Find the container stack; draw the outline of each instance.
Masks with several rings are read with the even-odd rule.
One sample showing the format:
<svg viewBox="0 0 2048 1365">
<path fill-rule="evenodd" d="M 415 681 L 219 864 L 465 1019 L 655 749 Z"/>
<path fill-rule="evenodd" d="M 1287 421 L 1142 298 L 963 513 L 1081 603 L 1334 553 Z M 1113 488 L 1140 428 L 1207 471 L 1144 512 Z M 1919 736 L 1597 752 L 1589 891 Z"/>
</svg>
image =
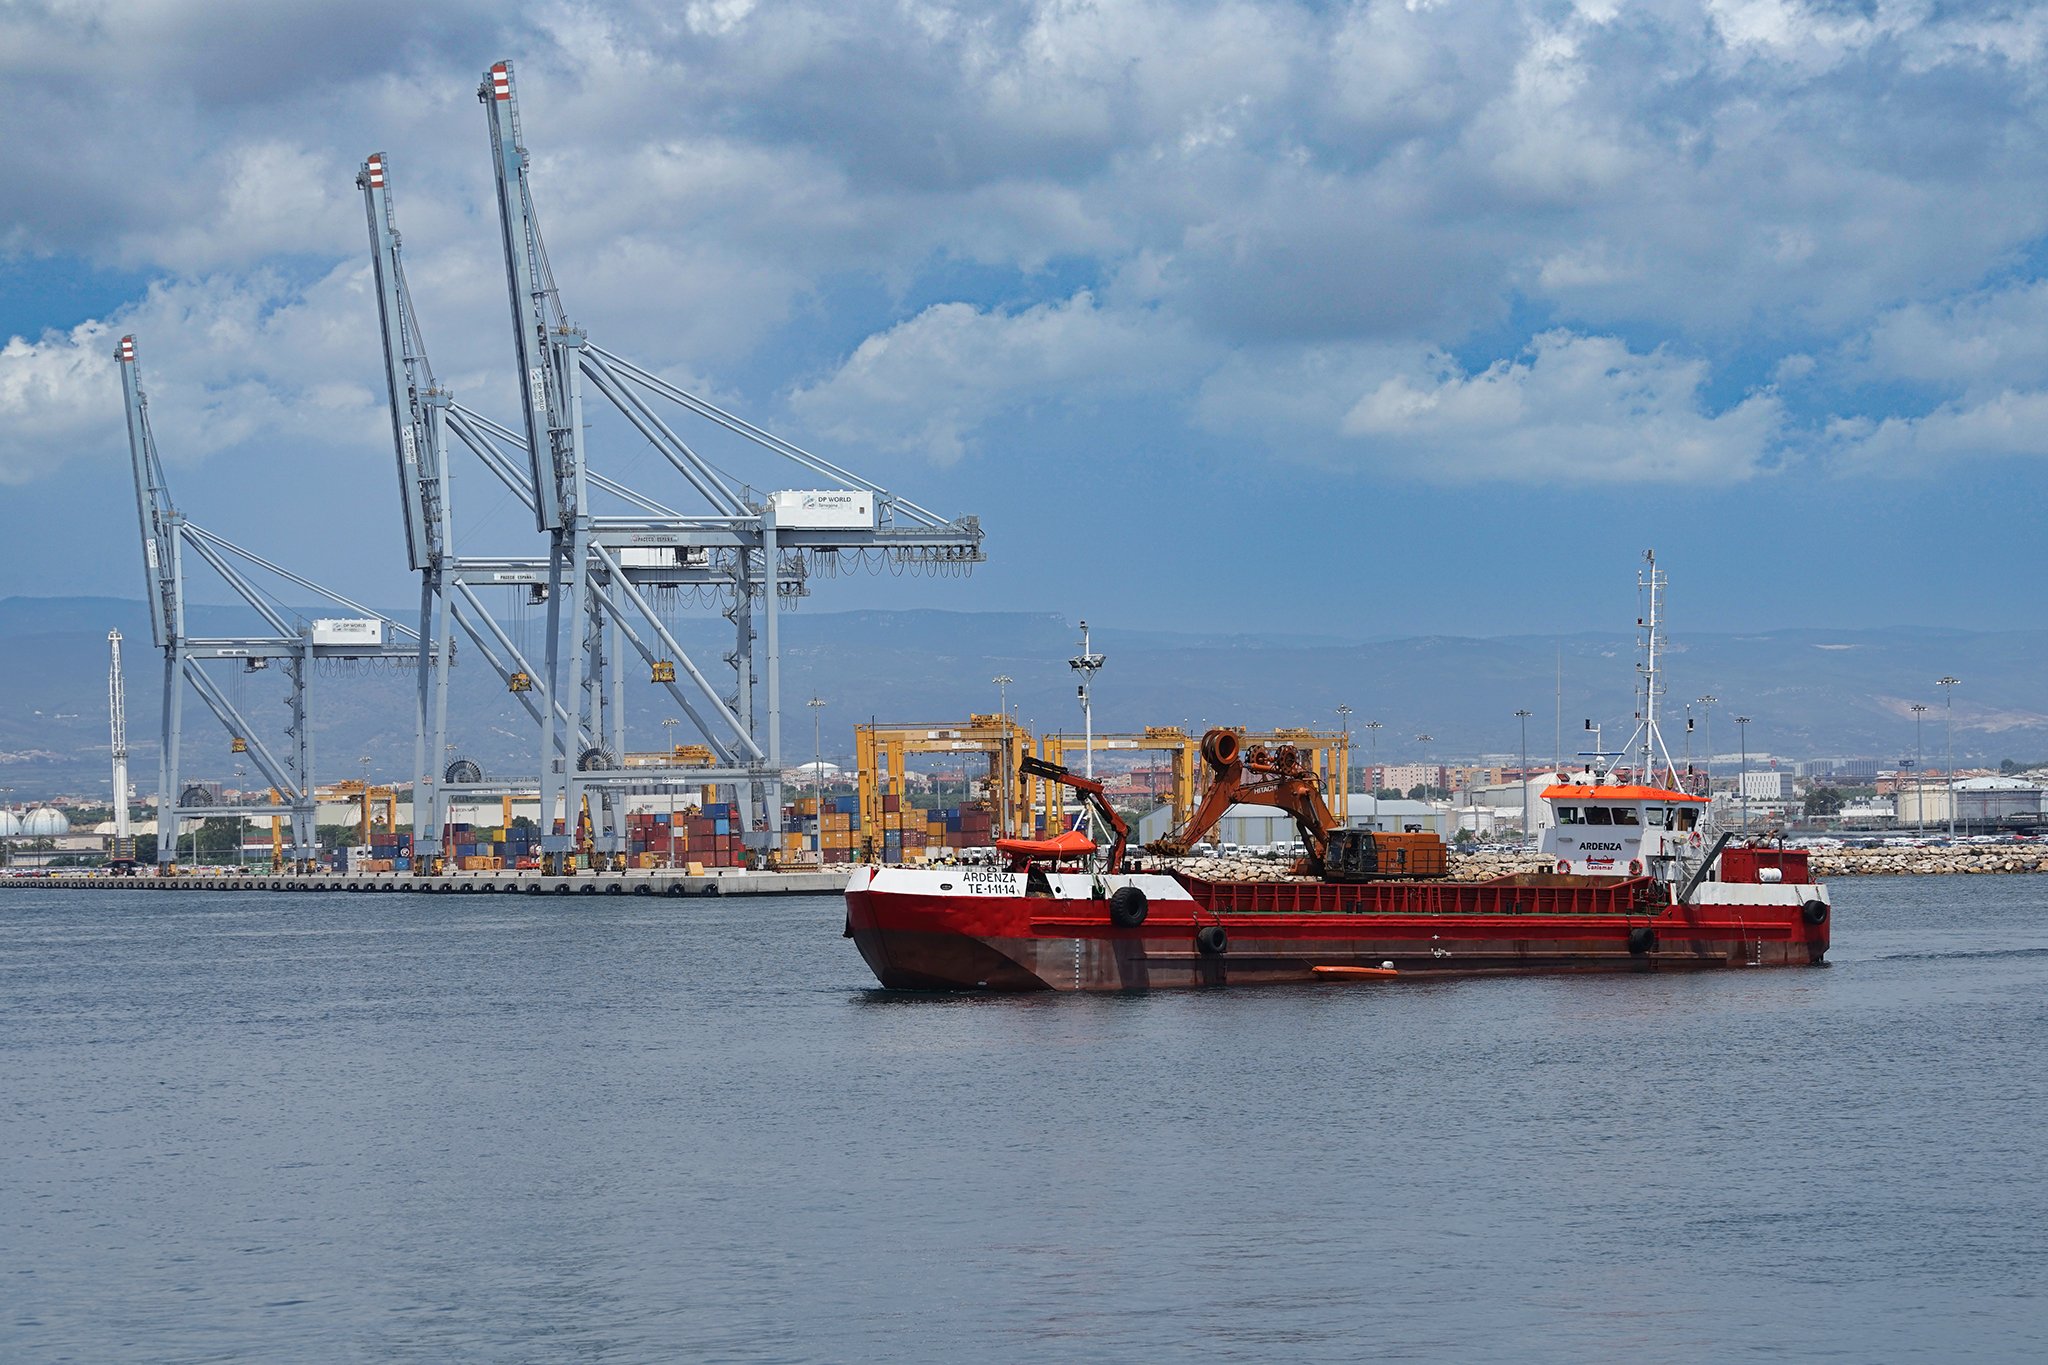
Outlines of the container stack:
<svg viewBox="0 0 2048 1365">
<path fill-rule="evenodd" d="M 737 867 L 745 864 L 744 824 L 736 805 L 730 803 L 688 808 L 678 813 L 644 812 L 628 815 L 628 854 L 633 866 L 645 868 L 673 866 L 685 867 L 692 862 L 707 867 Z"/>
<path fill-rule="evenodd" d="M 806 855 L 815 845 L 821 848 L 824 863 L 852 863 L 860 845 L 855 825 L 859 803 L 854 796 L 824 797 L 800 797 L 786 807 L 783 850 L 786 855 Z"/>
</svg>

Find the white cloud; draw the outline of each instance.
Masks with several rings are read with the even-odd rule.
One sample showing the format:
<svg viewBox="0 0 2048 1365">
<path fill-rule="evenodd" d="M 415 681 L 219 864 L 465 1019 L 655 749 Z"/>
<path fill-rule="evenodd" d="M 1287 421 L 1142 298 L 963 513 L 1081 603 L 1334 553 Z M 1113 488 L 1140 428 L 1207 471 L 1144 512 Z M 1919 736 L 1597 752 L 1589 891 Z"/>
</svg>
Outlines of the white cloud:
<svg viewBox="0 0 2048 1365">
<path fill-rule="evenodd" d="M 907 321 L 863 341 L 834 373 L 795 394 L 791 404 L 798 417 L 839 439 L 920 453 L 943 464 L 960 459 L 985 427 L 1023 406 L 1041 402 L 1081 403 L 1175 386 L 1189 373 L 1194 349 L 1153 315 L 1104 311 L 1085 290 L 1064 301 L 1011 312 L 979 309 L 959 302 L 936 305 Z"/>
<path fill-rule="evenodd" d="M 1759 392 L 1720 412 L 1708 411 L 1702 392 L 1708 376 L 1706 363 L 1660 351 L 1637 354 L 1616 338 L 1552 331 L 1537 336 L 1526 352 L 1471 374 L 1447 358 L 1387 347 L 1370 352 L 1323 354 L 1321 365 L 1296 367 L 1291 374 L 1227 367 L 1204 393 L 1204 415 L 1216 428 L 1270 433 L 1280 450 L 1328 464 L 1367 461 L 1379 470 L 1422 481 L 1449 483 L 1488 481 L 1528 484 L 1726 483 L 1752 477 L 1777 463 L 1786 434 L 1784 413 L 1774 394 Z"/>
<path fill-rule="evenodd" d="M 1994 458 L 2040 458 L 2048 455 L 2048 390 L 2004 390 L 1973 401 L 1947 403 L 1924 415 L 1881 419 L 1845 418 L 1831 423 L 1826 434 L 1832 452 L 1846 470 L 1908 476 L 1922 475 L 1932 469 L 1964 461 Z"/>
</svg>

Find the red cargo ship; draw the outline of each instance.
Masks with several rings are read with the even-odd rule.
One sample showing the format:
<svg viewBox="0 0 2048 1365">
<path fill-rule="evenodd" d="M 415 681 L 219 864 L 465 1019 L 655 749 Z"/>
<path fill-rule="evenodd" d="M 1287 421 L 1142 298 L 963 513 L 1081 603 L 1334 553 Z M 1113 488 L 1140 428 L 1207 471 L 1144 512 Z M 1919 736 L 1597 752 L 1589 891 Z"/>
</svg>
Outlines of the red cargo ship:
<svg viewBox="0 0 2048 1365">
<path fill-rule="evenodd" d="M 1106 850 L 1077 830 L 1046 840 L 999 839 L 1007 867 L 857 867 L 847 885 L 847 932 L 884 987 L 918 990 L 1110 990 L 1535 972 L 1644 971 L 1821 964 L 1829 945 L 1830 895 L 1812 880 L 1805 851 L 1709 837 L 1706 798 L 1685 790 L 1657 735 L 1657 609 L 1662 580 L 1651 560 L 1644 718 L 1638 730 L 1643 775 L 1662 770 L 1664 780 L 1644 784 L 1613 766 L 1602 776 L 1563 774 L 1540 794 L 1551 816 L 1541 846 L 1550 867 L 1475 883 L 1448 883 L 1442 843 L 1434 835 L 1338 829 L 1306 764 L 1292 750 L 1240 752 L 1234 731 L 1211 730 L 1202 744 L 1211 775 L 1206 800 L 1185 827 L 1154 850 L 1183 853 L 1235 802 L 1275 805 L 1293 816 L 1309 852 L 1295 878 L 1244 883 L 1210 881 L 1182 870 L 1129 870 L 1122 865 L 1126 828 L 1095 782 L 1030 758 L 1026 771 L 1079 790 L 1111 839 Z"/>
</svg>

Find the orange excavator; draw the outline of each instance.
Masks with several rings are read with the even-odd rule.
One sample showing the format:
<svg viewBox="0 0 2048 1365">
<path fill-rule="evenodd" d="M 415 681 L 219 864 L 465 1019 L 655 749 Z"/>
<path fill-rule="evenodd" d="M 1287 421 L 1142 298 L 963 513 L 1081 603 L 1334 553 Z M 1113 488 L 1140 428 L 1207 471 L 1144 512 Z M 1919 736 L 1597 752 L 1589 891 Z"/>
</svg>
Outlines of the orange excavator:
<svg viewBox="0 0 2048 1365">
<path fill-rule="evenodd" d="M 1172 856 L 1184 855 L 1212 829 L 1234 804 L 1264 805 L 1282 810 L 1293 819 L 1306 853 L 1292 868 L 1294 875 L 1349 882 L 1438 878 L 1447 874 L 1446 848 L 1437 834 L 1415 831 L 1392 833 L 1342 828 L 1322 797 L 1322 783 L 1301 752 L 1291 745 L 1244 750 L 1236 731 L 1215 727 L 1204 734 L 1201 750 L 1211 774 L 1204 800 L 1182 828 L 1146 846 L 1148 851 Z"/>
<path fill-rule="evenodd" d="M 1261 745 L 1245 750 L 1236 731 L 1214 727 L 1204 734 L 1200 750 L 1211 772 L 1204 800 L 1181 828 L 1147 846 L 1149 851 L 1170 855 L 1184 855 L 1212 829 L 1234 804 L 1264 805 L 1282 810 L 1294 820 L 1306 853 L 1296 870 L 1305 875 L 1322 876 L 1331 832 L 1340 825 L 1322 797 L 1321 782 L 1299 749 L 1284 744 L 1270 750 Z"/>
</svg>

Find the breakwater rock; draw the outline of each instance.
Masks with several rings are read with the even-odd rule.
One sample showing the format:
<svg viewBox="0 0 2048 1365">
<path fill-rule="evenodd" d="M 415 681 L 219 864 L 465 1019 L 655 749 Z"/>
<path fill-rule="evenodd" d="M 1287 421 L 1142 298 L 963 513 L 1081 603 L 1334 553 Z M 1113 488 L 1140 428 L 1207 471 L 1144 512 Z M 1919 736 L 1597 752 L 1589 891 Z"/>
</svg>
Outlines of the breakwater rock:
<svg viewBox="0 0 2048 1365">
<path fill-rule="evenodd" d="M 1920 875 L 2048 873 L 2048 845 L 2030 843 L 1955 847 L 1910 847 L 1815 849 L 1810 855 L 1814 873 L 1822 879 L 1868 875 Z"/>
</svg>

